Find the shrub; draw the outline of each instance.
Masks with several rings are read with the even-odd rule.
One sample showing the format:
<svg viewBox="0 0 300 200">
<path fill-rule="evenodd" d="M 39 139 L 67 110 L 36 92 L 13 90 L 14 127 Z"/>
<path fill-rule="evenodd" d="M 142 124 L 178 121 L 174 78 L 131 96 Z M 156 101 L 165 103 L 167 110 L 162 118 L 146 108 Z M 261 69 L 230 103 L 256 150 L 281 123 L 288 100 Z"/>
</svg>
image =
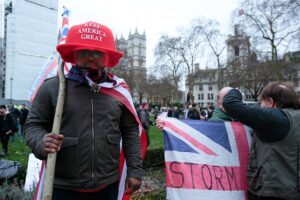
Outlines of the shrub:
<svg viewBox="0 0 300 200">
<path fill-rule="evenodd" d="M 150 194 L 146 196 L 142 199 L 149 200 L 165 200 L 166 198 L 166 190 L 164 189 L 165 190 L 160 190 Z"/>
<path fill-rule="evenodd" d="M 157 149 L 149 149 L 147 150 L 145 158 L 143 164 L 143 168 L 146 169 L 159 167 L 163 167 L 164 165 L 164 150 L 161 148 Z"/>
<path fill-rule="evenodd" d="M 20 181 L 21 182 L 25 182 L 26 175 L 27 171 L 27 165 L 25 166 L 21 166 L 17 174 L 16 175 L 16 179 Z"/>
<path fill-rule="evenodd" d="M 33 191 L 29 192 L 25 192 L 23 189 L 23 185 L 22 183 L 20 184 L 15 180 L 11 182 L 4 182 L 2 186 L 0 188 L 0 200 L 21 200 L 19 199 L 26 200 L 32 200 L 34 196 L 34 192 Z"/>
</svg>

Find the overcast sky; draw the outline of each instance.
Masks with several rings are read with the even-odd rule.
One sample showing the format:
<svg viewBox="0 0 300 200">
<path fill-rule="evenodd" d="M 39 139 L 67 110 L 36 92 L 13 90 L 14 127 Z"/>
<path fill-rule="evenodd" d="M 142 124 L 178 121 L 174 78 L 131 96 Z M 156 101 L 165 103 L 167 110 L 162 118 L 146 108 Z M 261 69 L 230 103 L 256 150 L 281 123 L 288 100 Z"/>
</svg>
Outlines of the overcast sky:
<svg viewBox="0 0 300 200">
<path fill-rule="evenodd" d="M 176 30 L 180 27 L 187 27 L 193 18 L 205 16 L 205 18 L 216 19 L 222 26 L 222 33 L 231 33 L 230 18 L 232 11 L 238 8 L 238 0 L 108 0 L 104 1 L 100 0 L 59 0 L 59 13 L 62 13 L 62 5 L 67 7 L 71 10 L 69 21 L 71 25 L 82 23 L 88 21 L 95 21 L 106 26 L 110 27 L 114 34 L 120 37 L 122 33 L 125 39 L 128 37 L 129 31 L 134 32 L 137 27 L 139 33 L 143 33 L 145 31 L 147 39 L 147 67 L 154 65 L 153 52 L 159 38 L 162 33 L 166 33 L 170 35 L 176 35 Z"/>
</svg>

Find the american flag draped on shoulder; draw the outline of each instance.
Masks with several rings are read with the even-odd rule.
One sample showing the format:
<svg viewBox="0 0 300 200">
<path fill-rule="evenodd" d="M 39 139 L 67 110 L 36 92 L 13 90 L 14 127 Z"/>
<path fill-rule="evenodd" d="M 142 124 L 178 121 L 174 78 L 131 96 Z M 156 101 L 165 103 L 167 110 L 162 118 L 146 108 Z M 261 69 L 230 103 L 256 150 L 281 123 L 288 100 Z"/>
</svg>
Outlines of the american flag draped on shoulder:
<svg viewBox="0 0 300 200">
<path fill-rule="evenodd" d="M 248 163 L 251 140 L 251 129 L 238 122 L 214 122 L 194 120 L 178 120 L 174 118 L 161 118 L 164 122 L 164 138 L 166 177 L 167 199 L 174 200 L 180 200 L 185 199 L 194 200 L 238 200 L 247 199 L 247 188 L 246 175 Z"/>
<path fill-rule="evenodd" d="M 118 100 L 124 105 L 126 106 L 126 107 L 134 116 L 139 125 L 139 133 L 141 142 L 142 154 L 142 159 L 144 159 L 146 152 L 148 144 L 146 133 L 141 123 L 134 107 L 133 101 L 131 95 L 129 91 L 129 88 L 123 79 L 119 79 L 119 78 L 115 76 L 111 77 L 116 81 L 116 84 L 112 83 L 104 83 L 100 84 L 100 92 L 109 95 Z M 127 167 L 122 148 L 121 147 L 120 164 L 120 174 L 121 176 L 119 184 L 119 193 L 118 200 L 128 200 L 130 199 L 130 195 L 126 195 L 125 192 L 125 183 Z"/>
</svg>

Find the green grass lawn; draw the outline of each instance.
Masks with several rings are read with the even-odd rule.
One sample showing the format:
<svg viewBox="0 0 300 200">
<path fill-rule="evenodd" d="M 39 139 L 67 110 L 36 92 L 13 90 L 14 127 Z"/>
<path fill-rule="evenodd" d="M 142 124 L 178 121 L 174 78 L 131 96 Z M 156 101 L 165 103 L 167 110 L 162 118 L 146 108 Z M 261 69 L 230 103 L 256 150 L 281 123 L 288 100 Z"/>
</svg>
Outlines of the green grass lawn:
<svg viewBox="0 0 300 200">
<path fill-rule="evenodd" d="M 2 159 L 18 161 L 21 163 L 22 167 L 17 177 L 19 181 L 23 182 L 25 178 L 26 174 L 27 167 L 28 157 L 31 152 L 31 151 L 27 145 L 26 145 L 24 139 L 21 143 L 17 137 L 16 135 L 15 138 L 14 142 L 10 142 L 9 145 L 8 150 L 8 155 L 4 157 L 0 157 L 0 159 Z M 155 149 L 159 149 L 163 148 L 163 133 L 157 129 L 153 124 L 149 129 L 150 145 L 147 150 Z M 142 200 L 148 200 L 154 199 L 156 200 L 165 199 L 165 191 L 163 188 L 162 190 L 156 191 L 152 193 L 142 197 L 132 198 L 135 200 L 135 199 Z M 154 171 L 149 174 L 155 173 Z M 148 170 L 152 171 L 151 169 Z"/>
<path fill-rule="evenodd" d="M 23 166 L 27 166 L 28 158 L 28 157 L 31 152 L 31 151 L 27 145 L 26 146 L 24 139 L 23 142 L 20 142 L 18 138 L 15 135 L 15 139 L 14 142 L 9 142 L 8 151 L 8 155 L 4 157 L 3 158 L 3 159 L 19 161 L 22 165 Z"/>
<path fill-rule="evenodd" d="M 28 156 L 31 152 L 31 151 L 27 145 L 26 145 L 24 139 L 21 143 L 19 140 L 19 137 L 18 139 L 16 135 L 14 141 L 15 142 L 9 142 L 8 153 L 9 154 L 1 159 L 14 160 L 21 162 L 22 165 L 27 165 L 28 160 Z M 151 140 L 150 144 L 149 149 L 152 149 L 163 148 L 163 133 L 159 130 L 153 125 L 151 125 L 149 130 L 150 142 Z"/>
<path fill-rule="evenodd" d="M 148 149 L 156 149 L 163 148 L 163 133 L 153 125 L 151 126 L 150 127 L 149 131 L 150 143 L 150 147 L 149 145 Z"/>
<path fill-rule="evenodd" d="M 0 159 L 12 160 L 21 162 L 22 167 L 26 169 L 27 167 L 28 157 L 31 152 L 31 151 L 27 145 L 26 145 L 24 139 L 21 143 L 16 135 L 15 138 L 14 142 L 9 142 L 8 153 L 8 155 L 4 157 L 0 157 Z M 147 149 L 156 149 L 163 148 L 163 136 L 162 132 L 157 129 L 154 125 L 152 125 L 149 130 L 150 141 L 150 145 Z"/>
</svg>

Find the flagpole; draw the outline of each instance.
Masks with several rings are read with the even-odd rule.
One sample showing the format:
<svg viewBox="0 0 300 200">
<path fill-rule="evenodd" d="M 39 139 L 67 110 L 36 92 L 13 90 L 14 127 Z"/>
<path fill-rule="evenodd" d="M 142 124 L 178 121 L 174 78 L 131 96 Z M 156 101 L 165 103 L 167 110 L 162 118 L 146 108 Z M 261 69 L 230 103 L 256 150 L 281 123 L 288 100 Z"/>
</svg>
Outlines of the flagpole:
<svg viewBox="0 0 300 200">
<path fill-rule="evenodd" d="M 59 84 L 59 90 L 57 103 L 55 113 L 54 120 L 52 128 L 52 133 L 56 134 L 60 134 L 60 129 L 62 117 L 63 110 L 64 106 L 64 102 L 66 94 L 66 79 L 64 75 L 64 63 L 61 59 L 61 62 L 58 68 Z M 50 153 L 47 158 L 45 172 L 45 181 L 43 186 L 42 199 L 43 200 L 52 200 L 53 187 L 56 158 L 57 154 L 56 152 L 54 153 Z"/>
</svg>

